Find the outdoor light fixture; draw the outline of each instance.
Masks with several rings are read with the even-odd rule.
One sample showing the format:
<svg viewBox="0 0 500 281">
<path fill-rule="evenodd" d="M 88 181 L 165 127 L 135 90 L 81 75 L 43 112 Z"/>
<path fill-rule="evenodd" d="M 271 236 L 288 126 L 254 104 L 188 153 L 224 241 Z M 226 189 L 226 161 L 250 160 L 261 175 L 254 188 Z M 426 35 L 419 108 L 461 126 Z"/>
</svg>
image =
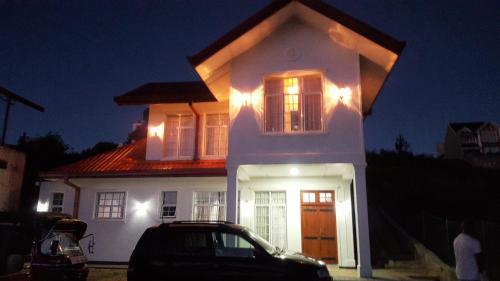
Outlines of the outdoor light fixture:
<svg viewBox="0 0 500 281">
<path fill-rule="evenodd" d="M 37 212 L 47 212 L 49 208 L 49 202 L 47 201 L 44 202 L 38 201 L 37 206 Z"/>
<path fill-rule="evenodd" d="M 289 172 L 291 174 L 289 175 L 296 176 L 299 174 L 299 169 L 295 167 L 291 168 Z"/>
<path fill-rule="evenodd" d="M 138 216 L 145 216 L 147 213 L 148 208 L 149 210 L 149 202 L 137 202 L 135 205 L 135 214 Z"/>
<path fill-rule="evenodd" d="M 149 128 L 149 132 L 150 136 L 155 137 L 163 138 L 164 132 L 164 123 L 162 123 L 156 126 L 150 126 Z"/>
</svg>

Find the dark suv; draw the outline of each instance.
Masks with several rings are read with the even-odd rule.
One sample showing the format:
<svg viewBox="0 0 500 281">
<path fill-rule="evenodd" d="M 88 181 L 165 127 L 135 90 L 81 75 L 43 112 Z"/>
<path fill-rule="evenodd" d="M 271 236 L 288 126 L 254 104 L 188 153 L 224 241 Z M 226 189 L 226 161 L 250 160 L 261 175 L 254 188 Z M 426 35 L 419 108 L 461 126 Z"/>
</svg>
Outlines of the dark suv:
<svg viewBox="0 0 500 281">
<path fill-rule="evenodd" d="M 286 280 L 332 280 L 324 263 L 297 253 L 290 253 L 271 245 L 265 240 L 245 227 L 227 222 L 189 222 L 168 223 L 149 228 L 144 233 L 138 242 L 131 256 L 128 271 L 128 281 L 149 280 L 205 280 L 244 281 L 267 280 L 271 281 Z"/>
</svg>

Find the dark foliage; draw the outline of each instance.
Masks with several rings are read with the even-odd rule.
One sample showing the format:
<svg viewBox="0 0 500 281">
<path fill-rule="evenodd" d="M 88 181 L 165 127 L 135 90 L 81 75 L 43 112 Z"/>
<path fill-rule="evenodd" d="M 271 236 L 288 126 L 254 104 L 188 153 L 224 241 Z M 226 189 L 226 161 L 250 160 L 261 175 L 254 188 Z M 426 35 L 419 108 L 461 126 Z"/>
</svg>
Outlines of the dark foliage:
<svg viewBox="0 0 500 281">
<path fill-rule="evenodd" d="M 40 172 L 49 170 L 59 166 L 71 163 L 93 155 L 108 151 L 117 147 L 117 144 L 109 142 L 100 142 L 91 148 L 86 149 L 79 153 L 71 150 L 58 133 L 48 132 L 45 136 L 31 137 L 24 134 L 18 139 L 16 149 L 25 153 L 26 159 L 25 172 L 21 194 L 21 210 L 25 212 L 32 211 L 38 197 L 38 191 L 37 182 L 40 180 L 38 176 Z"/>
</svg>

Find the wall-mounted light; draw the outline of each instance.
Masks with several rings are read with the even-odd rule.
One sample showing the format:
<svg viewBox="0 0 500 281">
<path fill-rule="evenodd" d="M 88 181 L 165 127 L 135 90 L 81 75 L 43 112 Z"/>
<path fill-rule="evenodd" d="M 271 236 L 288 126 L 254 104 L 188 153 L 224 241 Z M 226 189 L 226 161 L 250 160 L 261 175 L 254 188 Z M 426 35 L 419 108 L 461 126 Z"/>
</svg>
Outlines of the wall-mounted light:
<svg viewBox="0 0 500 281">
<path fill-rule="evenodd" d="M 164 135 L 164 123 L 162 122 L 161 124 L 154 126 L 149 126 L 148 130 L 151 137 L 158 137 L 162 139 Z"/>
<path fill-rule="evenodd" d="M 141 216 L 141 217 L 146 215 L 148 210 L 150 206 L 149 202 L 136 202 L 134 208 L 136 216 Z"/>
<path fill-rule="evenodd" d="M 47 212 L 49 208 L 49 202 L 47 201 L 44 202 L 38 201 L 37 206 L 37 212 Z"/>
</svg>

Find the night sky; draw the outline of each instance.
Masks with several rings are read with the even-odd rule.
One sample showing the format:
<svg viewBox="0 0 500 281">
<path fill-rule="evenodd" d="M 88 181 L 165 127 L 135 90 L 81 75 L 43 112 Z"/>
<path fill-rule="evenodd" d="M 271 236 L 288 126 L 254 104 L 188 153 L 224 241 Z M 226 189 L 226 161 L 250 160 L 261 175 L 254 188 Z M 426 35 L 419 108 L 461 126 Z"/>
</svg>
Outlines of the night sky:
<svg viewBox="0 0 500 281">
<path fill-rule="evenodd" d="M 49 131 L 59 132 L 72 149 L 79 150 L 92 146 L 99 141 L 124 142 L 133 122 L 139 120 L 144 107 L 117 107 L 112 98 L 148 82 L 194 80 L 199 79 L 185 57 L 195 54 L 267 4 L 269 0 L 240 0 L 100 1 L 0 1 L 0 85 L 45 107 L 47 112 L 41 113 L 17 104 L 12 109 L 7 142 L 14 143 L 23 131 L 32 136 L 43 135 Z M 500 121 L 500 1 L 415 1 L 385 0 L 349 1 L 332 0 L 325 1 L 396 38 L 407 42 L 407 46 L 365 123 L 365 139 L 367 149 L 391 149 L 398 133 L 405 135 L 415 153 L 435 154 L 437 144 L 443 140 L 447 124 L 451 122 L 486 121 Z"/>
</svg>

